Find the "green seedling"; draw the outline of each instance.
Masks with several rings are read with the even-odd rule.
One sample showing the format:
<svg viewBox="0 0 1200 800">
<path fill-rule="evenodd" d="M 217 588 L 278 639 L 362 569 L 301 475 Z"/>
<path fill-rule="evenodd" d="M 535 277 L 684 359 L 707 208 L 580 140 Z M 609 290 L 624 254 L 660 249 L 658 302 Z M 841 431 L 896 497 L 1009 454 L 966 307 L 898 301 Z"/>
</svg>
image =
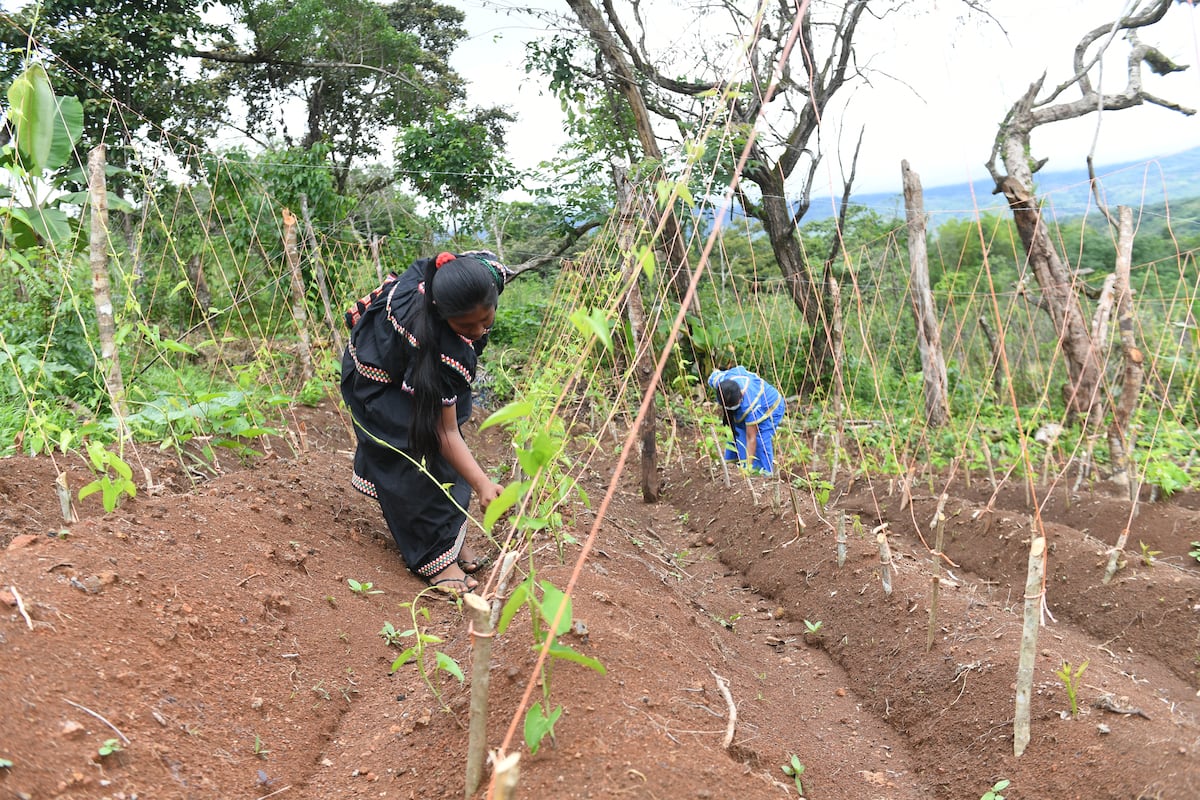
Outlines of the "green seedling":
<svg viewBox="0 0 1200 800">
<path fill-rule="evenodd" d="M 1191 541 L 1190 545 L 1192 549 L 1189 552 L 1189 556 L 1200 562 L 1200 541 Z"/>
<path fill-rule="evenodd" d="M 1064 660 L 1059 670 L 1055 673 L 1063 683 L 1066 689 L 1073 717 L 1078 715 L 1077 693 L 1081 676 L 1086 669 L 1089 662 L 1085 660 L 1079 667 L 1072 672 L 1072 665 Z"/>
<path fill-rule="evenodd" d="M 431 645 L 437 645 L 443 641 L 440 637 L 426 632 L 420 624 L 420 619 L 429 620 L 428 609 L 417 604 L 425 592 L 435 591 L 432 586 L 421 592 L 413 602 L 404 603 L 400 606 L 409 610 L 413 627 L 404 631 L 397 631 L 389 622 L 385 622 L 379 635 L 391 646 L 399 646 L 406 640 L 411 641 L 412 645 L 406 649 L 392 662 L 391 673 L 395 672 L 408 663 L 413 662 L 426 685 L 446 710 L 450 708 L 445 702 L 440 688 L 431 678 L 438 670 L 443 671 L 455 678 L 460 684 L 464 682 L 465 676 L 457 661 L 445 653 L 434 650 L 434 663 L 432 673 L 426 664 L 426 654 Z"/>
<path fill-rule="evenodd" d="M 802 764 L 797 755 L 792 754 L 788 764 L 782 765 L 781 769 L 785 774 L 793 779 L 797 792 L 800 797 L 804 796 L 801 779 L 805 766 Z"/>
<path fill-rule="evenodd" d="M 101 758 L 106 757 L 114 753 L 119 752 L 123 749 L 119 740 L 114 738 L 111 738 L 104 741 L 98 748 L 98 753 Z"/>
<path fill-rule="evenodd" d="M 1148 567 L 1153 566 L 1155 556 L 1160 555 L 1161 551 L 1151 549 L 1146 543 L 1139 540 L 1140 553 L 1140 557 L 1144 565 Z"/>
<path fill-rule="evenodd" d="M 980 800 L 1005 800 L 1005 796 L 999 793 L 1010 785 L 1010 781 L 1006 779 L 1002 779 L 997 782 L 981 796 Z"/>
<path fill-rule="evenodd" d="M 819 637 L 824 623 L 821 621 L 812 622 L 806 619 L 803 621 L 806 628 L 806 634 L 816 637 Z"/>
<path fill-rule="evenodd" d="M 384 593 L 381 590 L 374 589 L 373 583 L 368 581 L 361 582 L 354 579 L 347 579 L 347 583 L 351 591 L 362 596 L 378 594 Z"/>
<path fill-rule="evenodd" d="M 253 751 L 254 755 L 261 759 L 265 759 L 269 755 L 270 751 L 260 737 L 256 733 L 254 740 Z"/>
<path fill-rule="evenodd" d="M 12 760 L 5 758 L 0 758 L 0 769 L 10 769 L 14 766 L 14 762 Z"/>
<path fill-rule="evenodd" d="M 103 509 L 110 514 L 118 505 L 123 495 L 136 496 L 137 488 L 132 479 L 132 468 L 117 455 L 106 450 L 102 444 L 92 441 L 87 441 L 86 448 L 91 467 L 97 478 L 80 489 L 78 495 L 80 501 L 96 492 L 101 492 Z"/>
</svg>

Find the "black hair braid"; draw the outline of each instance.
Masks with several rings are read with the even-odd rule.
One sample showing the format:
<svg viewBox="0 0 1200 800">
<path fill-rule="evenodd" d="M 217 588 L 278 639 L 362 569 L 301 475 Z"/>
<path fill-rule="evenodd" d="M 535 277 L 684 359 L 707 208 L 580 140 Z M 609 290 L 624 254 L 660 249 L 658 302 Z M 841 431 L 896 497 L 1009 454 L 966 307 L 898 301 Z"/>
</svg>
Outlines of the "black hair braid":
<svg viewBox="0 0 1200 800">
<path fill-rule="evenodd" d="M 414 321 L 414 334 L 420 343 L 411 373 L 413 390 L 413 417 L 411 425 L 410 448 L 416 457 L 431 460 L 440 453 L 439 422 L 443 412 L 442 399 L 443 382 L 440 377 L 440 341 L 447 320 L 467 314 L 481 306 L 495 308 L 504 279 L 497 280 L 495 267 L 476 256 L 454 256 L 444 253 L 435 258 L 427 259 L 424 268 L 424 298 Z"/>
</svg>

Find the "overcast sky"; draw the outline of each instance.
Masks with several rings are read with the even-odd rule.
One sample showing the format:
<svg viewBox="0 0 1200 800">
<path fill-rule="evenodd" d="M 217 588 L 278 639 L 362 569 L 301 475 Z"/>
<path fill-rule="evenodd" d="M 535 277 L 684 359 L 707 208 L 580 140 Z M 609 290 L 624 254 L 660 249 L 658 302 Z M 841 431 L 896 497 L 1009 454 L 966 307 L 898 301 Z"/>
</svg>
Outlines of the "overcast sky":
<svg viewBox="0 0 1200 800">
<path fill-rule="evenodd" d="M 958 0 L 921 0 L 927 10 L 922 16 L 892 17 L 891 36 L 877 34 L 872 65 L 879 73 L 903 76 L 909 87 L 885 78 L 843 94 L 848 107 L 829 111 L 825 118 L 821 144 L 827 156 L 818 174 L 814 195 L 824 195 L 841 185 L 836 158 L 829 157 L 840 139 L 848 157 L 860 127 L 867 126 L 855 192 L 900 192 L 900 159 L 907 159 L 927 187 L 973 181 L 988 195 L 992 185 L 984 168 L 998 124 L 1012 104 L 1044 70 L 1051 86 L 1069 77 L 1073 49 L 1085 31 L 1113 20 L 1132 0 L 998 0 L 990 5 L 1004 30 L 978 19 L 962 22 Z M 503 10 L 530 3 L 484 0 L 449 0 L 464 11 L 471 44 L 459 48 L 451 63 L 469 82 L 469 101 L 482 105 L 504 104 L 520 118 L 509 134 L 510 154 L 519 168 L 532 168 L 564 142 L 557 101 L 542 91 L 541 79 L 524 74 L 524 43 L 543 34 L 536 20 Z M 1200 145 L 1200 121 L 1153 105 L 1100 115 L 1097 137 L 1097 115 L 1038 129 L 1033 136 L 1034 156 L 1051 158 L 1047 169 L 1082 168 L 1095 138 L 1097 167 L 1174 153 Z M 1143 69 L 1150 92 L 1192 108 L 1200 108 L 1200 10 L 1185 4 L 1173 6 L 1162 23 L 1141 33 L 1142 43 L 1153 44 L 1178 63 L 1191 65 L 1187 71 L 1160 78 Z M 1127 47 L 1117 42 L 1120 60 L 1106 64 L 1101 88 L 1118 92 L 1127 83 L 1124 63 Z M 537 0 L 538 5 L 570 11 L 565 0 Z"/>
</svg>

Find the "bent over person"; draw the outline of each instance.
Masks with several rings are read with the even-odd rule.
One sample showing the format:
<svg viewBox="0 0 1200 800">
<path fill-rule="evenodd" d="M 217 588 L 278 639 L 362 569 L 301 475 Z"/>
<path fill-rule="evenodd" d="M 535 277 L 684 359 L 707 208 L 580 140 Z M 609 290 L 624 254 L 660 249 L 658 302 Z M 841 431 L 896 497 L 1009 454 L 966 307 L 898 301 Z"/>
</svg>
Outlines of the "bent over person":
<svg viewBox="0 0 1200 800">
<path fill-rule="evenodd" d="M 473 489 L 483 510 L 500 494 L 502 487 L 486 475 L 465 443 L 459 427 L 470 417 L 477 358 L 485 346 L 508 271 L 491 252 L 445 254 L 416 261 L 401 277 L 393 274 L 346 315 L 351 337 L 343 357 L 341 391 L 352 418 L 357 438 L 352 486 L 377 501 L 408 569 L 431 585 L 452 593 L 470 592 L 478 585 L 471 575 L 485 564 L 465 542 L 466 513 Z"/>
<path fill-rule="evenodd" d="M 725 455 L 727 461 L 747 462 L 747 466 L 769 474 L 774 472 L 774 458 L 773 439 L 777 428 L 785 413 L 785 402 L 780 392 L 758 375 L 739 365 L 727 370 L 714 370 L 708 379 L 708 385 L 713 388 L 725 422 L 731 430 L 733 440 L 727 444 Z"/>
</svg>

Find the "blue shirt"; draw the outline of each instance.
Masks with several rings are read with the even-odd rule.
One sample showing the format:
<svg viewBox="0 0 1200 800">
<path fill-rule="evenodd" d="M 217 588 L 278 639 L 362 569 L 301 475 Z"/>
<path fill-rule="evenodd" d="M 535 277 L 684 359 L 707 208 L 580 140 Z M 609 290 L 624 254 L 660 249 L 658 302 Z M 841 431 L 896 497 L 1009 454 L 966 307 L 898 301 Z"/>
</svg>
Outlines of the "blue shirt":
<svg viewBox="0 0 1200 800">
<path fill-rule="evenodd" d="M 708 379 L 708 385 L 715 390 L 722 381 L 731 380 L 738 384 L 742 394 L 741 401 L 737 409 L 730 409 L 730 417 L 739 425 L 753 424 L 757 425 L 768 419 L 779 405 L 782 397 L 777 389 L 756 374 L 739 365 L 727 370 L 714 370 Z"/>
</svg>

